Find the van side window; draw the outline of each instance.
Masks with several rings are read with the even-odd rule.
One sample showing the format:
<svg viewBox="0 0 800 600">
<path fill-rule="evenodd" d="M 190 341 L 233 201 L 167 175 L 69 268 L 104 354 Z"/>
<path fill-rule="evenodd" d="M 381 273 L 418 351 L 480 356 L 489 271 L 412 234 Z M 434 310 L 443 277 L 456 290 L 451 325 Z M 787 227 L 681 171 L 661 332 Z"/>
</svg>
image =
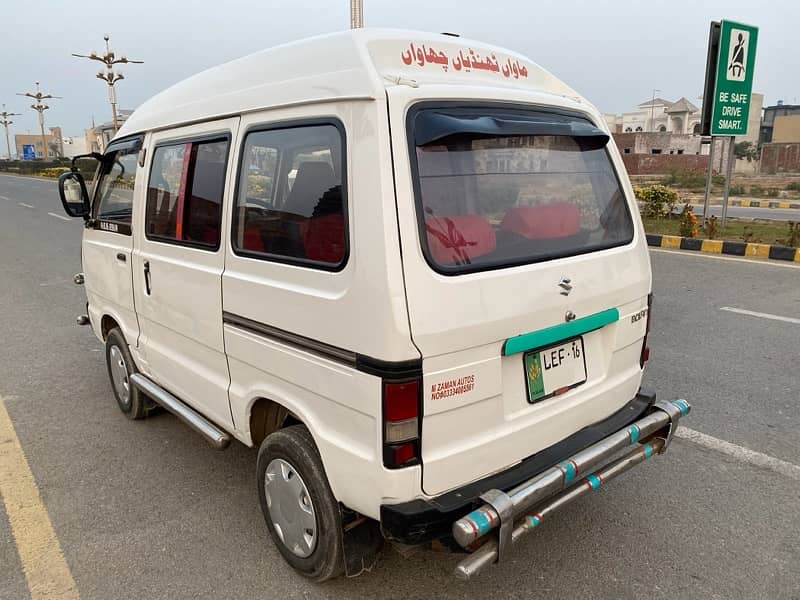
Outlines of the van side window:
<svg viewBox="0 0 800 600">
<path fill-rule="evenodd" d="M 215 250 L 219 247 L 226 165 L 230 140 L 226 138 L 164 145 L 155 148 L 148 187 L 145 224 L 146 236 L 150 239 Z"/>
<path fill-rule="evenodd" d="M 134 148 L 127 148 L 115 150 L 113 148 L 105 154 L 100 167 L 95 199 L 95 218 L 101 221 L 107 221 L 124 226 L 113 228 L 103 228 L 108 231 L 130 234 L 135 179 L 138 162 L 138 150 Z"/>
<path fill-rule="evenodd" d="M 334 270 L 344 266 L 347 252 L 346 193 L 343 187 L 344 160 L 343 155 L 344 138 L 340 128 L 332 123 L 253 131 L 247 134 L 243 147 L 238 190 L 233 220 L 232 245 L 237 254 Z"/>
</svg>

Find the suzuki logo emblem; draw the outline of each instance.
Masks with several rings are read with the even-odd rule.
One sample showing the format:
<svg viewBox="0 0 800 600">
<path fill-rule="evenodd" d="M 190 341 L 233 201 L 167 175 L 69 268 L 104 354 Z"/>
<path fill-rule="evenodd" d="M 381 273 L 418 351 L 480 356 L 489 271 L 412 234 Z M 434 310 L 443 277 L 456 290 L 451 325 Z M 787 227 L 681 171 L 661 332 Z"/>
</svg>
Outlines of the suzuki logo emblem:
<svg viewBox="0 0 800 600">
<path fill-rule="evenodd" d="M 567 277 L 562 276 L 561 280 L 559 281 L 558 285 L 561 289 L 560 294 L 564 296 L 568 296 L 574 287 L 571 284 L 571 279 Z"/>
</svg>

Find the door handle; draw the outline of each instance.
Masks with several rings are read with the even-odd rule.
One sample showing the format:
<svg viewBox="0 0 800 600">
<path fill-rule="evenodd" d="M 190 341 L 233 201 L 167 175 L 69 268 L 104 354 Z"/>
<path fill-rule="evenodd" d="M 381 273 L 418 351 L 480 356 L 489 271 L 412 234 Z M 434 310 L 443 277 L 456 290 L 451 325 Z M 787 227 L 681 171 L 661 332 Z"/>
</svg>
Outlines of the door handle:
<svg viewBox="0 0 800 600">
<path fill-rule="evenodd" d="M 118 252 L 116 255 L 117 260 L 121 261 L 122 262 L 126 262 L 126 255 L 122 252 Z"/>
<path fill-rule="evenodd" d="M 151 295 L 150 269 L 150 265 L 149 261 L 144 261 L 143 267 L 144 269 L 144 278 L 146 294 Z"/>
</svg>

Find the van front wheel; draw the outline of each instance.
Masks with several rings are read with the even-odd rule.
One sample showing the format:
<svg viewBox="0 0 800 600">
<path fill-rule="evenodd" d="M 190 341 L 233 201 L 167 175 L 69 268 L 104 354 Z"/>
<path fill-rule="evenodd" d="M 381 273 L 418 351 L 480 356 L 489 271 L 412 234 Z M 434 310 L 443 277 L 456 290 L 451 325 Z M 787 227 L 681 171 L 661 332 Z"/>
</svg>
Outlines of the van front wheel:
<svg viewBox="0 0 800 600">
<path fill-rule="evenodd" d="M 123 335 L 119 328 L 113 328 L 107 335 L 105 352 L 108 372 L 114 395 L 120 409 L 127 417 L 133 420 L 143 419 L 148 414 L 148 402 L 145 396 L 134 386 L 130 383 L 129 376 L 137 372 L 137 370 Z"/>
<path fill-rule="evenodd" d="M 329 486 L 318 450 L 308 429 L 303 425 L 295 425 L 272 433 L 260 445 L 257 464 L 257 476 L 259 500 L 272 539 L 285 560 L 298 572 L 315 581 L 324 581 L 341 575 L 344 567 L 341 517 L 338 504 Z"/>
</svg>

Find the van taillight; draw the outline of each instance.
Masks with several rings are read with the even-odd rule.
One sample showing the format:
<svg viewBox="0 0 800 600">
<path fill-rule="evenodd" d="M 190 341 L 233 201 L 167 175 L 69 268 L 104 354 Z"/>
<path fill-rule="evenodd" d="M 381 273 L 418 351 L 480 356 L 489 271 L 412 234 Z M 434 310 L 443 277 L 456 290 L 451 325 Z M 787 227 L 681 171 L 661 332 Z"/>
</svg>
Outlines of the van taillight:
<svg viewBox="0 0 800 600">
<path fill-rule="evenodd" d="M 651 292 L 648 296 L 647 304 L 646 327 L 640 359 L 640 367 L 643 368 L 645 363 L 649 360 L 650 350 L 647 344 L 649 331 L 650 333 L 651 315 L 653 298 L 653 294 Z"/>
<path fill-rule="evenodd" d="M 383 381 L 383 433 L 384 447 L 383 451 L 384 465 L 388 468 L 399 468 L 418 464 L 420 459 L 419 444 L 420 424 L 419 420 L 420 412 L 420 383 L 418 379 L 400 382 L 390 381 Z"/>
</svg>

